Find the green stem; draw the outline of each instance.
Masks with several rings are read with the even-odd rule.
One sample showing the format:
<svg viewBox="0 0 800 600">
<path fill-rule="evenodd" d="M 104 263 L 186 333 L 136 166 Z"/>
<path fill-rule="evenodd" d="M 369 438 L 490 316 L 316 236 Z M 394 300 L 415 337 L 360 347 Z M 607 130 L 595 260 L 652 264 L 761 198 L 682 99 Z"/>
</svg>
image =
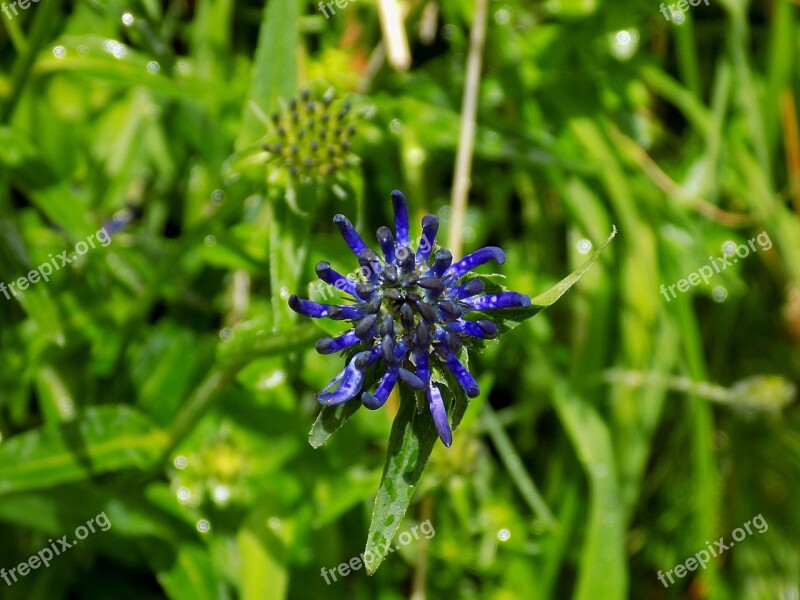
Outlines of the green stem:
<svg viewBox="0 0 800 600">
<path fill-rule="evenodd" d="M 484 407 L 483 420 L 494 445 L 505 467 L 524 499 L 539 519 L 551 530 L 555 529 L 557 524 L 556 519 L 548 507 L 533 481 L 525 470 L 522 461 L 492 408 L 489 404 L 485 402 Z"/>
</svg>

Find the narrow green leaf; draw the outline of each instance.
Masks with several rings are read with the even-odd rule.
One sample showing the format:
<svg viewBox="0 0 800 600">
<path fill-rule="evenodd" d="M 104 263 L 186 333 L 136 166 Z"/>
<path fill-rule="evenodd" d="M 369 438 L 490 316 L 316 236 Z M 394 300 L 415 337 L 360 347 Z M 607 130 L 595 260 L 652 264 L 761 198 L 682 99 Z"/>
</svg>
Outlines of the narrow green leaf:
<svg viewBox="0 0 800 600">
<path fill-rule="evenodd" d="M 240 150 L 256 142 L 263 133 L 263 126 L 259 121 L 259 116 L 255 110 L 267 115 L 274 107 L 278 97 L 288 98 L 294 94 L 297 83 L 296 50 L 298 39 L 298 24 L 300 3 L 295 1 L 268 2 L 265 8 L 252 73 L 251 85 L 244 111 L 242 125 L 236 147 Z"/>
<path fill-rule="evenodd" d="M 312 447 L 316 449 L 323 445 L 331 435 L 332 435 L 361 407 L 361 401 L 357 398 L 336 406 L 326 406 L 320 412 L 309 434 L 309 442 Z"/>
<path fill-rule="evenodd" d="M 615 226 L 608 238 L 588 259 L 581 267 L 563 279 L 553 287 L 532 299 L 530 307 L 498 310 L 484 313 L 472 313 L 496 323 L 503 332 L 510 330 L 552 305 L 558 300 L 576 283 L 583 277 L 616 235 L 617 230 Z M 500 291 L 506 290 L 493 280 L 497 276 L 479 276 L 486 286 L 487 292 Z"/>
<path fill-rule="evenodd" d="M 147 469 L 157 461 L 168 437 L 135 409 L 122 405 L 89 407 L 74 421 L 54 426 L 47 425 L 11 438 L 0 445 L 0 494 L 51 487 L 68 482 L 79 481 L 102 473 L 128 468 Z"/>
<path fill-rule="evenodd" d="M 288 575 L 289 549 L 294 541 L 290 529 L 283 520 L 274 527 L 268 525 L 269 520 L 274 519 L 275 508 L 266 504 L 257 508 L 248 516 L 236 537 L 236 541 L 241 561 L 240 591 L 242 600 L 281 600 L 286 598 L 288 589 Z"/>
<path fill-rule="evenodd" d="M 434 424 L 425 400 L 423 409 L 418 413 L 415 393 L 400 385 L 400 408 L 394 420 L 389 442 L 387 460 L 376 498 L 365 553 L 365 563 L 368 576 L 376 571 L 390 549 L 392 540 L 409 506 L 415 490 L 438 437 Z M 460 422 L 469 401 L 449 375 L 443 374 L 448 383 L 438 383 L 454 431 Z"/>
<path fill-rule="evenodd" d="M 167 560 L 160 556 L 158 552 L 152 551 L 144 552 L 157 574 L 158 580 L 169 598 L 173 600 L 212 600 L 221 597 L 222 585 L 214 567 L 214 563 L 206 547 L 199 544 L 186 542 L 179 545 L 173 560 Z"/>
</svg>

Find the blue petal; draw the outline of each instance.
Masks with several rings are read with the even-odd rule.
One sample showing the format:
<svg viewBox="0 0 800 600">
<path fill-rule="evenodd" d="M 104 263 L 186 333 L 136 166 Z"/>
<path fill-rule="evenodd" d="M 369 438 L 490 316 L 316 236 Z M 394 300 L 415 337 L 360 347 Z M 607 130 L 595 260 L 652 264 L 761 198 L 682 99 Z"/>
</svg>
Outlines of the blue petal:
<svg viewBox="0 0 800 600">
<path fill-rule="evenodd" d="M 330 285 L 355 297 L 355 283 L 332 268 L 330 264 L 326 261 L 320 261 L 316 266 L 316 271 L 317 275 L 321 280 Z"/>
<path fill-rule="evenodd" d="M 376 233 L 376 237 L 387 264 L 393 264 L 395 261 L 395 248 L 394 237 L 388 227 L 380 227 Z"/>
<path fill-rule="evenodd" d="M 509 308 L 520 307 L 524 308 L 530 306 L 531 300 L 529 296 L 515 292 L 502 292 L 504 293 L 493 294 L 468 298 L 461 301 L 469 305 L 478 310 L 488 310 Z"/>
<path fill-rule="evenodd" d="M 320 318 L 327 317 L 336 320 L 348 320 L 357 319 L 364 315 L 357 306 L 347 305 L 330 305 L 317 303 L 309 300 L 301 299 L 295 295 L 291 295 L 288 302 L 291 309 L 301 315 L 313 318 Z"/>
<path fill-rule="evenodd" d="M 361 341 L 353 329 L 343 334 L 334 338 L 328 337 L 322 338 L 318 340 L 315 346 L 316 350 L 321 354 L 331 354 L 353 346 Z"/>
<path fill-rule="evenodd" d="M 429 409 L 439 436 L 443 444 L 447 447 L 452 446 L 452 433 L 440 390 L 435 384 L 431 383 L 427 390 L 427 395 L 429 403 Z"/>
<path fill-rule="evenodd" d="M 380 381 L 374 393 L 364 392 L 361 397 L 362 403 L 368 408 L 374 410 L 379 408 L 384 404 L 395 385 L 399 374 L 399 368 L 394 367 L 387 369 Z"/>
<path fill-rule="evenodd" d="M 439 225 L 439 219 L 434 215 L 426 215 L 422 221 L 422 236 L 419 243 L 416 257 L 418 265 L 427 261 L 433 249 L 438 231 Z"/>
<path fill-rule="evenodd" d="M 333 220 L 338 227 L 344 240 L 356 256 L 368 248 L 349 220 L 343 214 L 336 214 Z"/>
<path fill-rule="evenodd" d="M 467 255 L 460 260 L 453 264 L 444 272 L 443 277 L 451 278 L 455 281 L 476 267 L 491 261 L 495 261 L 502 265 L 505 261 L 505 255 L 501 248 L 488 246 Z"/>
<path fill-rule="evenodd" d="M 429 354 L 429 350 L 426 348 L 418 348 L 414 350 L 414 357 L 416 369 L 416 374 L 426 385 L 430 379 Z"/>
<path fill-rule="evenodd" d="M 399 377 L 400 381 L 412 389 L 420 391 L 425 389 L 426 383 L 415 374 L 410 371 L 406 369 L 401 367 L 399 370 Z"/>
<path fill-rule="evenodd" d="M 375 348 L 367 351 L 358 353 L 354 355 L 350 362 L 318 395 L 318 401 L 324 405 L 337 405 L 345 402 L 355 397 L 361 389 L 364 377 L 364 370 L 378 358 L 378 353 Z M 327 390 L 341 382 L 339 388 L 331 393 Z M 357 362 L 362 362 L 361 368 L 357 367 Z"/>
<path fill-rule="evenodd" d="M 395 224 L 395 233 L 397 248 L 410 246 L 409 229 L 409 217 L 406 198 L 402 192 L 398 190 L 394 190 L 391 194 L 394 208 Z"/>
<path fill-rule="evenodd" d="M 477 381 L 462 364 L 454 354 L 449 350 L 445 344 L 439 345 L 439 351 L 445 360 L 445 365 L 453 374 L 456 378 L 459 384 L 471 399 L 479 395 L 480 391 Z"/>
<path fill-rule="evenodd" d="M 355 360 L 351 361 L 318 395 L 318 401 L 324 405 L 337 405 L 345 402 L 355 397 L 360 390 L 363 383 L 364 373 L 355 367 Z M 342 382 L 336 390 L 332 392 L 327 392 L 332 386 Z"/>
<path fill-rule="evenodd" d="M 498 332 L 498 328 L 493 322 L 486 320 L 480 320 L 476 322 L 468 321 L 461 319 L 449 322 L 447 326 L 450 330 L 467 335 L 472 337 L 484 339 L 491 339 L 497 336 Z"/>
<path fill-rule="evenodd" d="M 464 284 L 453 289 L 450 293 L 459 299 L 470 297 L 481 293 L 484 291 L 485 287 L 484 283 L 479 279 L 473 279 Z"/>
</svg>

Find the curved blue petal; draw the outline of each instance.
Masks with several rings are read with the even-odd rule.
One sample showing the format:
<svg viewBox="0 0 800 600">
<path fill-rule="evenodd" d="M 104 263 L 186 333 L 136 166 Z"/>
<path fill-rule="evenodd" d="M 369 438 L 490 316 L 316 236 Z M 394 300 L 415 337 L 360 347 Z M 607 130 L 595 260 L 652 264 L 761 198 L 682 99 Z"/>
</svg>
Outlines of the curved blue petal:
<svg viewBox="0 0 800 600">
<path fill-rule="evenodd" d="M 417 249 L 416 260 L 418 265 L 427 262 L 434 246 L 439 227 L 439 219 L 434 215 L 426 215 L 422 220 L 422 235 Z"/>
<path fill-rule="evenodd" d="M 320 403 L 327 406 L 336 405 L 343 403 L 355 397 L 360 390 L 363 383 L 364 373 L 355 367 L 355 360 L 351 360 L 349 364 L 318 394 L 317 398 Z M 340 382 L 342 383 L 335 391 L 331 392 L 326 391 Z"/>
<path fill-rule="evenodd" d="M 350 330 L 336 337 L 325 337 L 317 341 L 315 348 L 320 354 L 331 354 L 353 346 L 361 341 L 354 330 Z"/>
<path fill-rule="evenodd" d="M 394 190 L 391 194 L 394 208 L 395 226 L 395 237 L 398 248 L 410 246 L 409 229 L 409 216 L 406 198 L 402 192 L 398 190 Z"/>
<path fill-rule="evenodd" d="M 348 218 L 341 214 L 336 214 L 333 219 L 334 223 L 338 226 L 342 236 L 355 255 L 357 256 L 362 252 L 367 249 L 366 245 Z"/>
<path fill-rule="evenodd" d="M 476 322 L 469 321 L 462 319 L 458 319 L 447 324 L 448 329 L 472 337 L 484 339 L 491 339 L 497 336 L 498 332 L 498 328 L 493 322 L 486 320 L 480 320 Z"/>
<path fill-rule="evenodd" d="M 440 390 L 435 384 L 431 383 L 427 390 L 427 396 L 429 403 L 429 407 L 438 435 L 445 447 L 450 447 L 452 444 L 452 433 Z"/>
<path fill-rule="evenodd" d="M 301 299 L 295 295 L 291 295 L 288 302 L 291 309 L 301 315 L 314 318 L 322 318 L 327 317 L 336 320 L 351 320 L 360 318 L 363 314 L 359 307 L 350 305 L 330 305 L 317 303 L 309 300 Z"/>
<path fill-rule="evenodd" d="M 515 292 L 504 292 L 502 293 L 485 295 L 464 299 L 462 302 L 469 305 L 478 310 L 488 310 L 519 307 L 524 308 L 530 306 L 531 300 L 529 296 Z"/>
<path fill-rule="evenodd" d="M 414 351 L 415 368 L 417 377 L 421 379 L 426 385 L 430 379 L 429 354 L 429 348 L 416 348 Z"/>
<path fill-rule="evenodd" d="M 505 254 L 499 247 L 487 246 L 467 255 L 458 261 L 454 263 L 444 272 L 443 277 L 457 280 L 476 267 L 491 261 L 495 261 L 502 265 L 505 261 Z"/>
<path fill-rule="evenodd" d="M 449 292 L 458 299 L 461 299 L 473 296 L 481 293 L 484 291 L 485 287 L 484 283 L 479 279 L 473 279 L 462 285 L 454 288 Z"/>
<path fill-rule="evenodd" d="M 478 397 L 480 390 L 477 382 L 475 379 L 463 365 L 445 343 L 441 343 L 438 347 L 438 351 L 445 361 L 445 366 L 449 369 L 465 392 L 471 398 Z M 442 332 L 442 338 L 445 336 Z"/>
<path fill-rule="evenodd" d="M 332 268 L 330 264 L 326 261 L 320 261 L 315 268 L 317 275 L 321 280 L 330 285 L 355 297 L 355 283 Z"/>
<path fill-rule="evenodd" d="M 328 385 L 324 387 L 318 395 L 318 401 L 324 405 L 337 405 L 345 402 L 355 397 L 361 389 L 364 377 L 364 370 L 378 358 L 378 352 L 374 349 L 355 354 L 348 364 Z M 341 382 L 339 386 L 334 392 L 328 392 L 328 390 Z"/>
<path fill-rule="evenodd" d="M 376 237 L 377 239 L 387 265 L 395 263 L 395 246 L 394 237 L 388 227 L 383 226 L 378 229 L 376 233 Z"/>
<path fill-rule="evenodd" d="M 395 367 L 387 369 L 380 381 L 374 393 L 363 392 L 361 398 L 363 405 L 370 409 L 375 410 L 379 408 L 384 404 L 395 385 L 399 374 L 399 368 Z"/>
</svg>

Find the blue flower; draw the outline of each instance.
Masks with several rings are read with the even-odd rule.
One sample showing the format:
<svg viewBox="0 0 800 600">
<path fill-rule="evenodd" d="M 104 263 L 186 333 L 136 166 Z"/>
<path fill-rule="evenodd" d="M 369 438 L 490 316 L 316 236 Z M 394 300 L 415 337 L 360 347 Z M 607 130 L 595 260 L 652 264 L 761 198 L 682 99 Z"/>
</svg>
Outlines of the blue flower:
<svg viewBox="0 0 800 600">
<path fill-rule="evenodd" d="M 426 391 L 429 408 L 439 436 L 445 446 L 451 446 L 452 434 L 441 392 L 431 377 L 431 367 L 436 366 L 448 369 L 469 398 L 480 394 L 478 383 L 457 357 L 468 338 L 492 339 L 498 335 L 498 326 L 490 320 L 466 318 L 471 312 L 530 306 L 530 297 L 516 292 L 484 293 L 484 283 L 478 279 L 465 279 L 472 269 L 492 261 L 502 264 L 506 257 L 499 247 L 484 247 L 455 262 L 449 250 L 434 247 L 439 224 L 436 216 L 428 215 L 422 219 L 422 234 L 415 250 L 411 246 L 406 197 L 396 189 L 392 194 L 395 222 L 395 235 L 386 227 L 378 228 L 376 235 L 382 257 L 366 245 L 349 220 L 340 213 L 333 220 L 360 264 L 358 277 L 341 275 L 323 260 L 316 265 L 319 278 L 352 297 L 355 302 L 344 305 L 321 304 L 292 295 L 288 303 L 295 312 L 308 317 L 348 321 L 352 328 L 335 337 L 321 338 L 315 348 L 324 355 L 347 350 L 350 358 L 347 365 L 318 395 L 319 402 L 327 406 L 341 404 L 360 395 L 360 400 L 368 409 L 378 409 L 383 405 L 398 381 L 416 391 Z M 364 390 L 366 369 L 374 364 L 382 368 L 382 374 L 372 390 Z"/>
</svg>

